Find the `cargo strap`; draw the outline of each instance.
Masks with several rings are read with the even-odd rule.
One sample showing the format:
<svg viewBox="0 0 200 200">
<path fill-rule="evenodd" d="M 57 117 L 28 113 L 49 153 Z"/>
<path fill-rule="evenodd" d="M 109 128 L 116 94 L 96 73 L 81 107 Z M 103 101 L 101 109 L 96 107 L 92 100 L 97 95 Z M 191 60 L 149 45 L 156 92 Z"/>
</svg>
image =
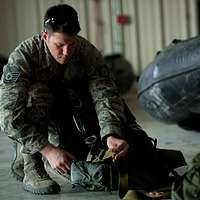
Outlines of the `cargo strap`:
<svg viewBox="0 0 200 200">
<path fill-rule="evenodd" d="M 120 161 L 118 161 L 117 165 L 119 177 L 119 196 L 121 199 L 125 196 L 128 191 L 128 174 L 127 163 L 125 162 L 128 162 L 124 159 Z M 125 198 L 128 198 L 128 196 L 131 196 L 129 195 Z M 128 200 L 130 199 L 126 199 Z"/>
<path fill-rule="evenodd" d="M 119 178 L 119 197 L 122 198 L 125 196 L 128 190 L 128 171 L 126 167 L 127 166 L 124 162 L 126 161 L 122 161 L 124 163 L 122 164 L 121 164 L 121 160 L 118 164 L 117 162 L 117 167 Z M 113 152 L 107 151 L 103 149 L 98 148 L 95 153 L 95 157 L 91 155 L 93 154 L 91 153 L 89 153 L 87 162 L 88 161 L 89 161 L 93 163 L 101 162 L 107 159 L 112 157 L 114 154 Z M 136 199 L 132 199 L 130 200 L 134 200 Z M 130 195 L 131 194 L 127 195 L 130 196 Z M 132 195 L 132 192 L 131 193 Z"/>
</svg>

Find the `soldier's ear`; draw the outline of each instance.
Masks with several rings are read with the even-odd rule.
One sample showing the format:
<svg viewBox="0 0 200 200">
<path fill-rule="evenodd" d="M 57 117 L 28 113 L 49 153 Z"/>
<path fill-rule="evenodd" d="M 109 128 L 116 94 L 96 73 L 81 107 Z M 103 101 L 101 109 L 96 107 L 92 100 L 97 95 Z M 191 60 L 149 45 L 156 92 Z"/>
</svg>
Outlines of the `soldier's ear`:
<svg viewBox="0 0 200 200">
<path fill-rule="evenodd" d="M 48 32 L 46 31 L 42 31 L 41 35 L 43 40 L 46 42 L 48 38 Z"/>
</svg>

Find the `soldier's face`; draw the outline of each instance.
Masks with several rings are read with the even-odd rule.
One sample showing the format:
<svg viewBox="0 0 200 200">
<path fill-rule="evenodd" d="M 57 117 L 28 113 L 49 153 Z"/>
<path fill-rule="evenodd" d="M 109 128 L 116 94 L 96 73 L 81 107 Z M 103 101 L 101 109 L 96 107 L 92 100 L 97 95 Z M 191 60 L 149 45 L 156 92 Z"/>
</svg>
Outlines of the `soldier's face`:
<svg viewBox="0 0 200 200">
<path fill-rule="evenodd" d="M 66 36 L 66 35 L 62 33 L 56 32 L 50 34 L 47 32 L 42 32 L 42 36 L 51 54 L 56 61 L 61 64 L 66 64 L 69 60 L 74 52 L 75 47 L 77 43 L 77 39 L 76 36 Z"/>
</svg>

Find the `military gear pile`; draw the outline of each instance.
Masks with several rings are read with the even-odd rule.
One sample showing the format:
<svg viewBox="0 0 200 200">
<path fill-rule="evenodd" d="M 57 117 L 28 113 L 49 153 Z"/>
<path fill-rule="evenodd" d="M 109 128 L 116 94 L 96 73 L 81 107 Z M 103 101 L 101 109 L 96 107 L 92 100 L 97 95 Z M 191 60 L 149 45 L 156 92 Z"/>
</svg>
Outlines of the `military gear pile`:
<svg viewBox="0 0 200 200">
<path fill-rule="evenodd" d="M 178 174 L 174 170 L 174 169 L 187 164 L 181 152 L 176 150 L 160 149 L 156 147 L 156 141 L 149 137 L 136 125 L 133 125 L 126 128 L 126 130 L 128 141 L 132 141 L 131 146 L 133 145 L 128 154 L 124 159 L 120 159 L 117 163 L 117 167 L 106 161 L 108 161 L 111 155 L 104 150 L 96 151 L 100 148 L 93 147 L 88 157 L 91 158 L 91 162 L 81 161 L 73 161 L 71 168 L 71 183 L 74 185 L 78 185 L 90 191 L 99 191 L 113 189 L 118 189 L 120 198 L 123 199 L 127 199 L 130 195 L 136 195 L 140 198 L 144 199 L 153 198 L 159 196 L 165 198 L 170 196 L 171 186 L 172 182 L 177 178 Z M 110 168 L 113 173 L 108 173 Z M 109 183 L 115 183 L 114 186 Z M 111 179 L 107 178 L 111 176 Z"/>
</svg>

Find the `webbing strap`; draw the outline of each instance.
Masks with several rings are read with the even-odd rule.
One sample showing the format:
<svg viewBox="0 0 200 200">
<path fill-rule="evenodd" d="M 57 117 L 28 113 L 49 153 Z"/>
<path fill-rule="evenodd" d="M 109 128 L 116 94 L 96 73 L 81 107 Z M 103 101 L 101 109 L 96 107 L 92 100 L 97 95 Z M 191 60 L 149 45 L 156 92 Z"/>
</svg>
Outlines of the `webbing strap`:
<svg viewBox="0 0 200 200">
<path fill-rule="evenodd" d="M 119 176 L 119 197 L 122 198 L 125 196 L 128 191 L 128 173 L 126 159 L 125 159 L 118 161 L 117 165 Z"/>
<path fill-rule="evenodd" d="M 128 191 L 123 198 L 123 200 L 141 200 L 141 197 L 140 199 L 136 190 L 128 190 Z"/>
<path fill-rule="evenodd" d="M 104 160 L 109 158 L 113 156 L 115 154 L 113 152 L 107 151 L 103 149 L 99 149 L 99 154 L 92 160 L 92 164 L 93 163 L 104 161 Z"/>
<path fill-rule="evenodd" d="M 128 167 L 126 158 L 121 160 L 117 162 L 117 168 L 119 176 L 119 196 L 122 200 L 122 198 L 125 200 L 139 200 L 139 197 L 138 199 L 136 191 L 132 190 L 128 191 L 128 171 L 127 167 Z M 95 158 L 90 160 L 93 164 L 94 163 L 100 162 L 108 158 L 113 156 L 114 153 L 109 151 L 107 151 L 103 149 L 99 149 L 99 151 Z M 91 156 L 90 158 L 92 158 Z"/>
</svg>

